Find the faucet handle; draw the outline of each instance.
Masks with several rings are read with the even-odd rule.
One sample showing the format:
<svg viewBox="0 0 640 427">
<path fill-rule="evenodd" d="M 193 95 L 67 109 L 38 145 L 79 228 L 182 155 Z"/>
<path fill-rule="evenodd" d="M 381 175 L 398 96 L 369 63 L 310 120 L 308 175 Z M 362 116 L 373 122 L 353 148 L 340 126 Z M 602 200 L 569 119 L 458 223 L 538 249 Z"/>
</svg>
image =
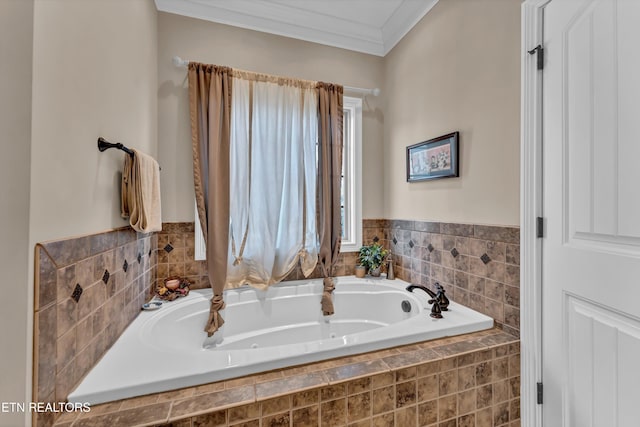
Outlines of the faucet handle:
<svg viewBox="0 0 640 427">
<path fill-rule="evenodd" d="M 437 295 L 435 299 L 437 300 L 440 307 L 442 311 L 448 311 L 448 307 L 450 303 L 449 299 L 445 296 L 446 290 L 439 284 L 440 283 L 436 281 L 435 286 L 437 290 Z"/>
<path fill-rule="evenodd" d="M 443 317 L 441 313 L 441 308 L 439 302 L 435 299 L 429 300 L 429 303 L 432 304 L 431 310 L 430 317 L 438 319 L 444 318 Z"/>
</svg>

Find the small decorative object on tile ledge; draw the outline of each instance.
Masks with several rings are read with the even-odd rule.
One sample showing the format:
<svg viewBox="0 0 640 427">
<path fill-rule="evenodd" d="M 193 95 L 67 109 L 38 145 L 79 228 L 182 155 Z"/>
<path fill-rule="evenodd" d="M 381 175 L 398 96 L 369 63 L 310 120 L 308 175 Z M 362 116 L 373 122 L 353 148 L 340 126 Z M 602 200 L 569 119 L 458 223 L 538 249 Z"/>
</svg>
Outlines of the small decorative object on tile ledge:
<svg viewBox="0 0 640 427">
<path fill-rule="evenodd" d="M 151 301 L 147 303 L 146 303 L 141 306 L 142 310 L 149 311 L 157 310 L 157 309 L 161 308 L 163 303 L 160 301 Z"/>
<path fill-rule="evenodd" d="M 181 282 L 180 279 L 173 279 L 169 280 L 165 280 L 165 287 L 170 290 L 173 291 L 174 291 L 179 288 L 180 282 Z"/>
<path fill-rule="evenodd" d="M 381 268 L 384 261 L 385 261 L 389 251 L 377 242 L 370 245 L 360 247 L 358 258 L 361 266 L 363 266 L 368 269 L 369 274 L 374 277 L 379 277 L 381 273 Z"/>
<path fill-rule="evenodd" d="M 165 279 L 163 285 L 158 285 L 156 292 L 156 294 L 159 298 L 167 301 L 171 301 L 179 297 L 188 295 L 191 284 L 187 279 L 175 276 L 172 276 Z"/>
<path fill-rule="evenodd" d="M 355 268 L 355 276 L 359 278 L 364 278 L 366 274 L 366 267 L 365 267 L 361 265 L 357 265 Z"/>
<path fill-rule="evenodd" d="M 395 276 L 393 266 L 393 259 L 391 254 L 390 253 L 388 257 L 387 272 L 387 277 L 385 277 L 389 280 L 395 280 Z"/>
</svg>

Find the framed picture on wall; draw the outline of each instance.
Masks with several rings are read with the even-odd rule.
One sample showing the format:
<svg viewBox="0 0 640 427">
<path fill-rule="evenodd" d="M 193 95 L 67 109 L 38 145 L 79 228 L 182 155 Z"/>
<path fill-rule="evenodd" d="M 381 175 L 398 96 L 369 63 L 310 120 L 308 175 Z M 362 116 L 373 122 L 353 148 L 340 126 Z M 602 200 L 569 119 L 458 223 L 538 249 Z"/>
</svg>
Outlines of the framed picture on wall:
<svg viewBox="0 0 640 427">
<path fill-rule="evenodd" d="M 407 182 L 415 182 L 433 179 L 452 177 L 459 177 L 459 171 L 458 164 L 459 160 L 459 131 L 448 134 L 406 147 L 406 174 Z"/>
</svg>

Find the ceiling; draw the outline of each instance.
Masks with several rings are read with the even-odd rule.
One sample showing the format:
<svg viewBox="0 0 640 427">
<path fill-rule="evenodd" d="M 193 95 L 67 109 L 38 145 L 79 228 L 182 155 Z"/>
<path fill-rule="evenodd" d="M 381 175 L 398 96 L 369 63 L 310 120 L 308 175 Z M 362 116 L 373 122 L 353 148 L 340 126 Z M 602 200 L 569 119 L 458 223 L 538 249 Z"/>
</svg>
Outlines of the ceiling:
<svg viewBox="0 0 640 427">
<path fill-rule="evenodd" d="M 161 11 L 279 35 L 380 56 L 386 55 L 420 20 L 439 0 L 155 0 L 157 9 Z"/>
</svg>

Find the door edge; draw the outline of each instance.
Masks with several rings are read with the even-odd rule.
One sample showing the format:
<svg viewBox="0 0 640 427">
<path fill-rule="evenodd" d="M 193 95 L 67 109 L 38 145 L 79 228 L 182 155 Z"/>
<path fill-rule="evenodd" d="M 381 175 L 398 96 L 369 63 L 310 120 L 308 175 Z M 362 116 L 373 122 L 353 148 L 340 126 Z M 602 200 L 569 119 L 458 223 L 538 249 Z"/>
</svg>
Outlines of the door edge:
<svg viewBox="0 0 640 427">
<path fill-rule="evenodd" d="M 521 7 L 521 119 L 520 200 L 520 295 L 521 337 L 521 426 L 526 427 L 539 427 L 543 425 L 542 412 L 542 405 L 538 403 L 537 384 L 542 382 L 542 239 L 538 237 L 538 218 L 543 217 L 542 198 L 542 70 L 538 70 L 536 57 L 528 52 L 543 43 L 543 9 L 552 0 L 525 0 Z"/>
</svg>

